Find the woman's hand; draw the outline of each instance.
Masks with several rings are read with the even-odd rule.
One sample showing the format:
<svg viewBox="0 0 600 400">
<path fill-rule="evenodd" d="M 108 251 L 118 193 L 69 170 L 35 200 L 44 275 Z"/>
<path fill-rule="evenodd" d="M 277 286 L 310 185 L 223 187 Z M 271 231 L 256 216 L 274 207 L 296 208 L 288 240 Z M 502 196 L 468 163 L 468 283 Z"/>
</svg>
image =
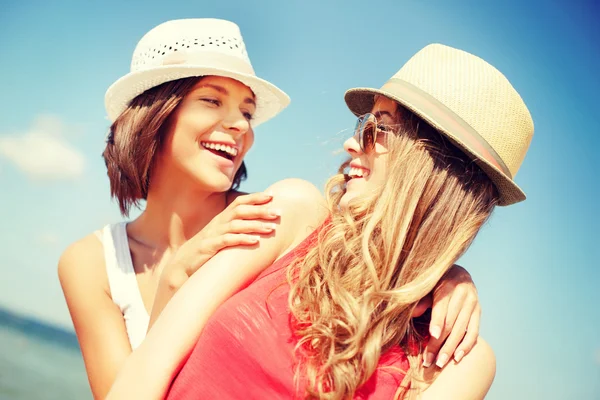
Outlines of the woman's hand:
<svg viewBox="0 0 600 400">
<path fill-rule="evenodd" d="M 177 250 L 172 259 L 162 272 L 149 323 L 150 328 L 166 304 L 180 287 L 202 266 L 216 254 L 223 249 L 236 246 L 246 246 L 251 247 L 258 244 L 260 235 L 270 235 L 275 231 L 276 224 L 268 222 L 278 219 L 280 213 L 270 205 L 273 198 L 270 194 L 258 193 L 238 196 L 228 207 L 215 217 L 200 231 L 186 242 Z"/>
<path fill-rule="evenodd" d="M 276 220 L 279 216 L 279 212 L 269 207 L 273 197 L 267 193 L 258 193 L 238 196 L 227 208 L 215 217 L 199 232 L 180 247 L 177 251 L 172 262 L 165 270 L 166 274 L 176 273 L 174 274 L 185 273 L 186 278 L 190 276 L 218 252 L 224 248 L 242 245 L 251 246 L 256 245 L 259 240 L 259 236 L 273 233 L 277 224 L 265 222 L 260 220 Z"/>
<path fill-rule="evenodd" d="M 440 281 L 432 293 L 420 301 L 412 316 L 419 316 L 424 313 L 426 309 L 432 306 L 431 320 L 429 330 L 431 337 L 425 349 L 423 366 L 427 367 L 431 366 L 435 360 L 438 367 L 442 368 L 452 357 L 457 363 L 470 352 L 476 343 L 479 332 L 479 324 L 481 311 L 476 288 L 469 273 L 462 267 L 454 265 Z"/>
</svg>

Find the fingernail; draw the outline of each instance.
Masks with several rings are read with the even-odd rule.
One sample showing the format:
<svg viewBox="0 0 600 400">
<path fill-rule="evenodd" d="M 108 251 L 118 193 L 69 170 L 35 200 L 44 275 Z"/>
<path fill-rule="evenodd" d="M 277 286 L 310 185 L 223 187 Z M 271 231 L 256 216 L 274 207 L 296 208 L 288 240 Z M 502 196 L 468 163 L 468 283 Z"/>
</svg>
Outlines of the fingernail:
<svg viewBox="0 0 600 400">
<path fill-rule="evenodd" d="M 443 368 L 444 367 L 448 360 L 448 355 L 446 354 L 440 354 L 437 360 L 436 364 L 439 368 Z"/>
<path fill-rule="evenodd" d="M 441 334 L 441 328 L 438 326 L 435 325 L 430 327 L 430 333 L 433 338 L 438 339 L 440 339 L 439 338 Z"/>
<path fill-rule="evenodd" d="M 464 351 L 461 350 L 456 353 L 454 358 L 457 363 L 464 357 Z"/>
<path fill-rule="evenodd" d="M 264 229 L 267 230 L 272 231 L 276 229 L 276 224 L 272 223 L 265 223 L 264 225 Z"/>
<path fill-rule="evenodd" d="M 431 366 L 434 359 L 434 354 L 430 352 L 426 352 L 424 356 L 423 365 L 426 368 Z"/>
<path fill-rule="evenodd" d="M 272 216 L 281 216 L 281 210 L 277 209 L 271 209 L 270 211 L 269 209 L 269 214 Z"/>
<path fill-rule="evenodd" d="M 250 241 L 254 243 L 258 243 L 260 239 L 260 237 L 258 236 L 250 236 Z"/>
</svg>

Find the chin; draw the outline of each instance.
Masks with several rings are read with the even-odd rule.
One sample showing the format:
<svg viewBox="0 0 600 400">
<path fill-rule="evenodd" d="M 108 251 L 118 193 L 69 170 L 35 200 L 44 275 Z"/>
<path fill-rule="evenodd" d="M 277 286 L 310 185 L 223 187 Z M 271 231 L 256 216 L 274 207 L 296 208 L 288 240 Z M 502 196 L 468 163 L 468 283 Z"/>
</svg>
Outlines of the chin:
<svg viewBox="0 0 600 400">
<path fill-rule="evenodd" d="M 351 201 L 356 197 L 356 194 L 351 192 L 346 192 L 341 198 L 339 202 L 339 207 L 342 209 L 347 209 L 350 202 Z"/>
<path fill-rule="evenodd" d="M 233 180 L 223 174 L 216 176 L 212 174 L 208 176 L 205 173 L 201 176 L 195 175 L 196 186 L 204 188 L 202 190 L 218 193 L 226 192 L 230 189 L 233 183 Z"/>
<path fill-rule="evenodd" d="M 209 185 L 212 191 L 222 193 L 220 192 L 225 192 L 230 190 L 233 184 L 232 180 L 224 180 L 220 182 L 215 182 L 211 185 Z"/>
</svg>

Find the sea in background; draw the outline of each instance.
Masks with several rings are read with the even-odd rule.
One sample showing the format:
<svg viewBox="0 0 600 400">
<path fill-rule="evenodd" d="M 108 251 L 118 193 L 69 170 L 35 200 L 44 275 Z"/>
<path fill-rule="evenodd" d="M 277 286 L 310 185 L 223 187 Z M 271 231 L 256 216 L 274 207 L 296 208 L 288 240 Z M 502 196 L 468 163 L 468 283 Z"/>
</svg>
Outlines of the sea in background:
<svg viewBox="0 0 600 400">
<path fill-rule="evenodd" d="M 75 334 L 60 327 L 54 326 L 29 317 L 25 317 L 0 308 L 0 400 L 49 400 L 92 399 L 81 355 Z"/>
</svg>

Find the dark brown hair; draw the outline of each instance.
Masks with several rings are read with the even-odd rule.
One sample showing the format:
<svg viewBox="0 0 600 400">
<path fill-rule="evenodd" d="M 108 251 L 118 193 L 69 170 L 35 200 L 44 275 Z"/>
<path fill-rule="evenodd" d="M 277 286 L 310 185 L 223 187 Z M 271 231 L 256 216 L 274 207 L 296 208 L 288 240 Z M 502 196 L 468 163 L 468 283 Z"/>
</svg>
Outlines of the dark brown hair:
<svg viewBox="0 0 600 400">
<path fill-rule="evenodd" d="M 111 196 L 118 200 L 121 213 L 127 217 L 132 206 L 139 207 L 141 201 L 147 199 L 150 177 L 156 154 L 161 147 L 165 139 L 167 123 L 169 118 L 188 92 L 197 84 L 201 77 L 190 77 L 164 83 L 148 90 L 134 98 L 120 116 L 111 125 L 105 149 L 102 155 L 105 161 L 110 182 Z M 242 163 L 234 178 L 231 190 L 239 188 L 241 182 L 247 178 L 246 165 Z"/>
</svg>

